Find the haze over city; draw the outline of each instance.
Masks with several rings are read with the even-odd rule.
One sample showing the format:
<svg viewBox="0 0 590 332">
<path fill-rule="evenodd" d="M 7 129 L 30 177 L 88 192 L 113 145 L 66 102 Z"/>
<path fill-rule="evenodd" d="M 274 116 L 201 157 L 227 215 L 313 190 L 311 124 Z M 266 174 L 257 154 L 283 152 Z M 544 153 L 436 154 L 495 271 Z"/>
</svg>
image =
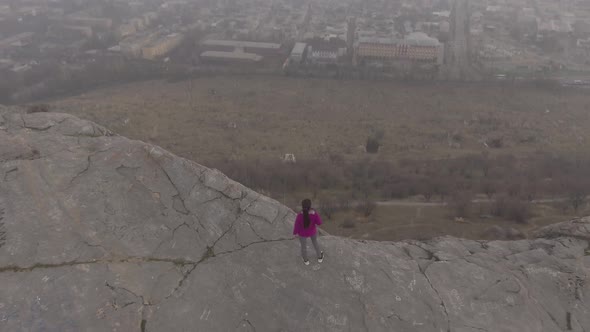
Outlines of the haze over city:
<svg viewBox="0 0 590 332">
<path fill-rule="evenodd" d="M 0 88 L 0 100 L 4 102 L 26 101 L 96 84 L 190 71 L 270 73 L 323 77 L 352 77 L 472 80 L 557 78 L 566 83 L 586 84 L 585 77 L 576 77 L 575 73 L 587 71 L 590 29 L 588 4 L 584 1 L 551 1 L 533 0 L 511 1 L 452 1 L 446 0 L 400 1 L 140 1 L 27 0 L 23 1 L 2 1 L 0 8 L 0 69 L 5 80 Z"/>
<path fill-rule="evenodd" d="M 588 270 L 590 214 L 590 0 L 0 0 L 0 331 L 437 331 L 590 331 Z"/>
</svg>

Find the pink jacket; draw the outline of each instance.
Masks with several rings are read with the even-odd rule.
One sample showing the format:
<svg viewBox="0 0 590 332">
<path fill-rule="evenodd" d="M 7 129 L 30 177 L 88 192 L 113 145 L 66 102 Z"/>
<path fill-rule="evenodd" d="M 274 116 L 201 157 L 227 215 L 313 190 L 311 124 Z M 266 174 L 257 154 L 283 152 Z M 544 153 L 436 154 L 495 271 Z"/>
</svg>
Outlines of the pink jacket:
<svg viewBox="0 0 590 332">
<path fill-rule="evenodd" d="M 321 225 L 322 221 L 319 214 L 314 209 L 310 209 L 309 213 L 310 221 L 308 228 L 304 228 L 304 217 L 302 212 L 298 213 L 295 221 L 294 226 L 293 234 L 302 237 L 311 237 L 317 233 L 316 225 Z"/>
</svg>

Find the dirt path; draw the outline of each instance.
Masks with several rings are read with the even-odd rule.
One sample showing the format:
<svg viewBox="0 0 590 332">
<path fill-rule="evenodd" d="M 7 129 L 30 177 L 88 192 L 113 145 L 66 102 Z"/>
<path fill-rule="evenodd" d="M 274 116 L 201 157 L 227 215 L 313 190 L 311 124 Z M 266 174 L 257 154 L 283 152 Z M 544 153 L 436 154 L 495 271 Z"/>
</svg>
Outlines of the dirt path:
<svg viewBox="0 0 590 332">
<path fill-rule="evenodd" d="M 446 202 L 425 202 L 417 201 L 395 200 L 390 200 L 386 201 L 381 201 L 375 202 L 376 205 L 381 206 L 391 206 L 414 207 L 435 207 L 446 206 L 449 204 Z M 530 203 L 535 204 L 544 204 L 551 203 L 562 202 L 567 200 L 567 198 L 553 198 L 549 199 L 539 199 L 530 201 Z M 474 199 L 471 203 L 492 203 L 495 201 L 492 199 Z M 358 201 L 356 204 L 360 204 Z"/>
</svg>

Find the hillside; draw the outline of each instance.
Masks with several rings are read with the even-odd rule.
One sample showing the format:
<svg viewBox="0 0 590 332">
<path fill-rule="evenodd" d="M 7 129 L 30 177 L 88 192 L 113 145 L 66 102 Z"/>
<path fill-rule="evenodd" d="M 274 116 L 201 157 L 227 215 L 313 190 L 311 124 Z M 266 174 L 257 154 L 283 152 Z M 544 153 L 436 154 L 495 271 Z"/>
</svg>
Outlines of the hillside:
<svg viewBox="0 0 590 332">
<path fill-rule="evenodd" d="M 534 238 L 510 242 L 496 241 L 486 242 L 443 237 L 428 241 L 379 242 L 351 240 L 328 235 L 320 238 L 327 257 L 323 264 L 303 265 L 299 257 L 299 242 L 290 236 L 294 211 L 225 177 L 222 173 L 176 156 L 157 146 L 119 136 L 96 124 L 62 113 L 32 113 L 4 108 L 0 110 L 0 331 L 13 331 L 433 331 L 582 331 L 590 329 L 587 276 L 590 219 L 580 219 L 545 228 Z"/>
<path fill-rule="evenodd" d="M 69 97 L 52 100 L 49 104 L 68 113 L 100 123 L 128 137 L 154 143 L 186 158 L 207 162 L 228 158 L 277 159 L 286 153 L 294 153 L 298 159 L 325 159 L 333 154 L 348 159 L 366 158 L 364 146 L 368 137 L 378 132 L 383 134 L 380 151 L 377 157 L 381 160 L 398 160 L 402 158 L 433 159 L 459 156 L 486 151 L 492 154 L 531 154 L 537 151 L 579 151 L 590 138 L 586 129 L 590 128 L 589 103 L 586 90 L 504 84 L 455 84 L 451 83 L 346 81 L 276 77 L 218 76 L 177 82 L 151 81 L 108 87 Z M 495 138 L 503 141 L 501 148 L 488 148 Z"/>
<path fill-rule="evenodd" d="M 155 144 L 180 156 L 220 170 L 231 178 L 292 208 L 297 207 L 302 196 L 311 196 L 319 207 L 336 206 L 335 222 L 327 226 L 331 234 L 370 240 L 423 239 L 443 234 L 472 239 L 486 239 L 491 225 L 528 234 L 539 227 L 590 213 L 590 206 L 585 202 L 574 208 L 566 198 L 590 194 L 590 159 L 586 153 L 590 130 L 590 104 L 586 90 L 503 82 L 492 84 L 475 83 L 389 82 L 250 76 L 216 76 L 173 82 L 159 80 L 106 87 L 75 96 L 48 101 L 51 108 L 99 123 L 127 137 Z M 366 197 L 374 201 L 445 202 L 449 206 L 379 206 L 369 217 L 345 207 Z M 468 196 L 476 200 L 489 199 L 491 204 L 475 204 L 460 216 L 452 201 Z M 381 137 L 378 153 L 365 153 L 366 140 L 371 136 Z M 297 164 L 286 165 L 279 159 L 287 153 L 294 153 Z M 463 217 L 468 223 L 456 224 L 455 217 Z M 512 203 L 516 208 L 495 207 Z M 529 204 L 533 200 L 541 200 L 542 204 Z M 498 199 L 510 202 L 495 204 Z"/>
</svg>

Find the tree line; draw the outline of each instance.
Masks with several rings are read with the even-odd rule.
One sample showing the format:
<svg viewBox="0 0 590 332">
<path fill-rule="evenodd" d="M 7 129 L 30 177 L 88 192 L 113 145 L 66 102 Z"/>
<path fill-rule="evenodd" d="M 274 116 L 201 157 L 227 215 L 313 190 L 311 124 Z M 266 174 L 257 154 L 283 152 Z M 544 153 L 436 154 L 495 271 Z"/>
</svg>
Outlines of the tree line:
<svg viewBox="0 0 590 332">
<path fill-rule="evenodd" d="M 347 160 L 341 156 L 333 155 L 321 160 L 300 160 L 295 164 L 272 160 L 219 160 L 208 163 L 212 167 L 218 168 L 230 177 L 249 187 L 265 192 L 275 197 L 280 197 L 286 193 L 310 192 L 315 196 L 331 196 L 323 200 L 332 201 L 334 206 L 346 206 L 353 202 L 362 202 L 410 198 L 420 198 L 427 202 L 434 201 L 446 202 L 455 215 L 461 217 L 469 215 L 473 207 L 473 200 L 478 197 L 491 203 L 490 214 L 520 222 L 526 222 L 530 215 L 530 203 L 538 199 L 554 199 L 564 209 L 576 212 L 586 204 L 586 198 L 590 193 L 590 158 L 563 154 L 537 153 L 526 157 L 519 157 L 509 154 L 490 156 L 486 154 L 473 154 L 455 158 L 432 160 L 404 159 L 396 161 L 358 160 Z"/>
</svg>

